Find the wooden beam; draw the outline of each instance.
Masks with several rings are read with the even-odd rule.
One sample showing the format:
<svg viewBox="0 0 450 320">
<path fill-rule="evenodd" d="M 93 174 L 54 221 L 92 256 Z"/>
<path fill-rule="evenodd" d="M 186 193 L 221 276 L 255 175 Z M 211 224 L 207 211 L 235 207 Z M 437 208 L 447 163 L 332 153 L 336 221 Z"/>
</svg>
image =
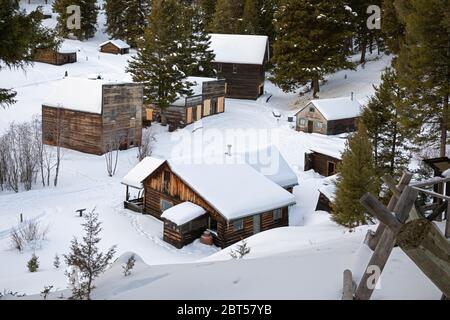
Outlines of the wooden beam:
<svg viewBox="0 0 450 320">
<path fill-rule="evenodd" d="M 345 270 L 343 276 L 343 293 L 342 300 L 353 300 L 353 281 L 352 272 L 349 270 Z"/>
<path fill-rule="evenodd" d="M 378 199 L 371 194 L 367 193 L 362 197 L 360 201 L 362 205 L 366 208 L 371 215 L 376 218 L 382 223 L 390 228 L 395 233 L 399 231 L 401 227 L 401 223 L 397 219 Z"/>
<path fill-rule="evenodd" d="M 433 196 L 433 197 L 442 199 L 446 200 L 450 200 L 450 197 L 433 191 L 427 190 L 425 189 L 412 186 L 414 189 L 419 191 L 420 192 Z"/>
<path fill-rule="evenodd" d="M 401 195 L 401 192 L 397 186 L 395 181 L 393 177 L 388 175 L 382 177 L 383 182 L 385 183 L 396 198 L 399 199 Z"/>
<path fill-rule="evenodd" d="M 369 231 L 366 237 L 365 243 L 374 251 L 376 248 L 385 229 L 385 224 L 384 226 L 381 222 L 375 232 Z M 407 185 L 409 185 L 412 179 L 413 174 L 407 171 L 405 171 L 400 179 L 399 184 L 398 182 L 397 188 L 399 192 L 403 192 Z M 398 197 L 392 196 L 389 202 L 387 209 L 391 211 L 394 210 L 398 200 Z"/>
<path fill-rule="evenodd" d="M 435 177 L 428 180 L 411 184 L 411 186 L 421 188 L 429 186 L 432 186 L 436 184 L 450 182 L 450 177 L 443 178 L 439 177 Z"/>
<path fill-rule="evenodd" d="M 369 286 L 373 272 L 373 267 L 378 267 L 380 273 L 383 271 L 389 257 L 395 245 L 396 239 L 396 233 L 399 229 L 400 223 L 405 221 L 408 217 L 417 197 L 417 191 L 409 187 L 406 187 L 396 205 L 394 211 L 396 217 L 394 218 L 388 209 L 383 206 L 375 197 L 365 196 L 369 200 L 362 201 L 363 206 L 367 204 L 369 212 L 373 210 L 377 215 L 385 221 L 387 227 L 386 227 L 374 252 L 367 266 L 355 293 L 355 299 L 360 300 L 369 300 L 373 293 L 375 286 Z M 390 219 L 387 213 L 391 215 Z"/>
<path fill-rule="evenodd" d="M 445 296 L 450 296 L 450 245 L 436 225 L 432 222 L 425 219 L 420 219 L 409 222 L 403 226 L 397 236 L 397 242 L 400 247 L 408 256 L 434 284 L 442 291 Z"/>
<path fill-rule="evenodd" d="M 433 211 L 426 219 L 430 221 L 434 221 L 439 215 L 442 215 L 443 211 L 447 210 L 448 206 L 448 202 L 446 201 L 447 202 L 443 202 L 436 207 Z"/>
</svg>

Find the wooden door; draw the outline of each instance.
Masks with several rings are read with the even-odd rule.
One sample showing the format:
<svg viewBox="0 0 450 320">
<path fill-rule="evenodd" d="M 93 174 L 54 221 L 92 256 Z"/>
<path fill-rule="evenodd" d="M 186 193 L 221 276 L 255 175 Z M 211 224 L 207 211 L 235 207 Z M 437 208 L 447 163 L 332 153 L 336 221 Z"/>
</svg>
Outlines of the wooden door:
<svg viewBox="0 0 450 320">
<path fill-rule="evenodd" d="M 327 176 L 331 176 L 335 174 L 336 174 L 336 164 L 333 162 L 328 161 L 328 165 Z"/>
<path fill-rule="evenodd" d="M 308 133 L 313 133 L 314 129 L 314 122 L 312 121 L 308 121 Z"/>
<path fill-rule="evenodd" d="M 186 118 L 186 122 L 187 124 L 191 124 L 193 121 L 193 109 L 192 107 L 188 107 L 187 109 Z"/>
<path fill-rule="evenodd" d="M 260 215 L 256 215 L 254 216 L 253 217 L 253 234 L 256 234 L 261 232 L 261 217 Z"/>
</svg>

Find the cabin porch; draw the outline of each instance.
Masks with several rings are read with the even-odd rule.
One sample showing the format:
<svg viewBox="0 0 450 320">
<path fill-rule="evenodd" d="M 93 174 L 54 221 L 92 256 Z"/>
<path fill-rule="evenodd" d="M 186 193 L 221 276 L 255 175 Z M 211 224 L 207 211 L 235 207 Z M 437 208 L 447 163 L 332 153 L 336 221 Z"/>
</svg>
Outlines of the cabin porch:
<svg viewBox="0 0 450 320">
<path fill-rule="evenodd" d="M 144 189 L 138 189 L 128 186 L 126 186 L 126 199 L 124 202 L 124 208 L 138 213 L 143 213 L 144 203 Z M 136 191 L 134 196 L 133 198 L 130 194 L 130 189 Z"/>
</svg>

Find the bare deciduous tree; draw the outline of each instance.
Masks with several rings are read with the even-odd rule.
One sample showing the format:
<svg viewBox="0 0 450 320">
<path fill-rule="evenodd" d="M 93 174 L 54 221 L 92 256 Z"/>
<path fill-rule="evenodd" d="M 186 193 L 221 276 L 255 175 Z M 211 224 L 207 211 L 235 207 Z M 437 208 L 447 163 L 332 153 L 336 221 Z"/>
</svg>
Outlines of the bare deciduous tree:
<svg viewBox="0 0 450 320">
<path fill-rule="evenodd" d="M 105 152 L 106 168 L 109 176 L 112 177 L 115 175 L 117 168 L 119 155 L 120 145 L 124 142 L 122 137 L 116 132 L 112 132 L 105 138 L 104 145 Z"/>
<path fill-rule="evenodd" d="M 155 134 L 151 128 L 144 130 L 142 136 L 142 141 L 139 147 L 138 148 L 138 155 L 139 161 L 141 161 L 145 158 L 149 156 L 151 156 L 154 142 L 156 141 Z"/>
</svg>

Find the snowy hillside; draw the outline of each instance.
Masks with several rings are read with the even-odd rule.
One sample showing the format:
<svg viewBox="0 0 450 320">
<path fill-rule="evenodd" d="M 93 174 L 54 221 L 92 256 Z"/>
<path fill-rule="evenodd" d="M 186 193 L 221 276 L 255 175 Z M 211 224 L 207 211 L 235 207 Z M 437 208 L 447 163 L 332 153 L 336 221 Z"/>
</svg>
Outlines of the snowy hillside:
<svg viewBox="0 0 450 320">
<path fill-rule="evenodd" d="M 165 126 L 153 125 L 150 129 L 155 135 L 153 156 L 165 159 L 182 155 L 223 154 L 230 143 L 235 151 L 246 151 L 272 144 L 278 148 L 298 176 L 299 186 L 293 190 L 297 203 L 290 212 L 290 226 L 261 233 L 247 240 L 252 252 L 242 261 L 232 261 L 228 250 L 202 245 L 198 240 L 180 250 L 163 241 L 163 223 L 151 216 L 138 214 L 124 209 L 125 187 L 119 182 L 138 162 L 136 149 L 120 152 L 118 170 L 113 178 L 107 176 L 104 157 L 85 154 L 64 149 L 59 186 L 44 188 L 38 184 L 29 192 L 0 191 L 0 292 L 9 290 L 36 296 L 45 286 L 52 285 L 61 292 L 51 297 L 56 298 L 68 287 L 64 264 L 59 270 L 53 267 L 54 256 L 67 253 L 72 238 L 82 236 L 81 220 L 75 211 L 79 209 L 96 210 L 103 224 L 101 248 L 105 249 L 117 244 L 117 257 L 134 251 L 140 258 L 130 277 L 123 277 L 121 265 L 127 260 L 124 255 L 99 279 L 93 298 L 104 299 L 341 299 L 342 271 L 350 267 L 358 278 L 369 258 L 362 245 L 367 230 L 376 226 L 357 228 L 353 233 L 335 224 L 326 212 L 315 212 L 320 187 L 325 179 L 312 171 L 304 172 L 304 153 L 311 148 L 325 149 L 337 153 L 343 151 L 346 140 L 340 136 L 327 136 L 297 132 L 288 119 L 310 99 L 310 95 L 286 94 L 267 80 L 264 95 L 256 101 L 227 99 L 225 113 L 204 119 L 170 134 Z M 64 40 L 66 45 L 77 49 L 78 63 L 60 66 L 37 63 L 22 70 L 1 69 L 0 74 L 0 87 L 17 90 L 17 103 L 5 109 L 0 109 L 0 133 L 4 132 L 12 122 L 21 123 L 41 114 L 41 106 L 67 71 L 70 76 L 85 78 L 97 73 L 109 81 L 131 80 L 130 75 L 125 72 L 128 60 L 137 52 L 132 49 L 130 55 L 117 56 L 98 52 L 98 46 L 108 38 L 103 32 L 104 15 L 100 14 L 100 27 L 96 36 L 88 41 Z M 383 274 L 381 289 L 375 290 L 374 299 L 440 299 L 441 293 L 397 247 Z M 320 98 L 350 97 L 351 93 L 363 104 L 373 92 L 373 85 L 379 84 L 381 73 L 391 60 L 390 56 L 373 54 L 363 69 L 341 71 L 327 77 L 327 82 L 321 88 Z M 21 253 L 12 249 L 9 237 L 11 229 L 19 223 L 21 213 L 25 219 L 38 221 L 43 226 L 48 226 L 47 239 Z M 29 273 L 25 265 L 35 251 L 41 264 L 38 273 Z M 265 277 L 266 281 L 260 281 L 262 276 L 276 272 L 278 277 Z M 54 16 L 44 24 L 54 27 Z M 27 9 L 34 8 L 25 1 L 21 1 Z M 282 114 L 281 119 L 274 118 L 274 112 Z"/>
</svg>

